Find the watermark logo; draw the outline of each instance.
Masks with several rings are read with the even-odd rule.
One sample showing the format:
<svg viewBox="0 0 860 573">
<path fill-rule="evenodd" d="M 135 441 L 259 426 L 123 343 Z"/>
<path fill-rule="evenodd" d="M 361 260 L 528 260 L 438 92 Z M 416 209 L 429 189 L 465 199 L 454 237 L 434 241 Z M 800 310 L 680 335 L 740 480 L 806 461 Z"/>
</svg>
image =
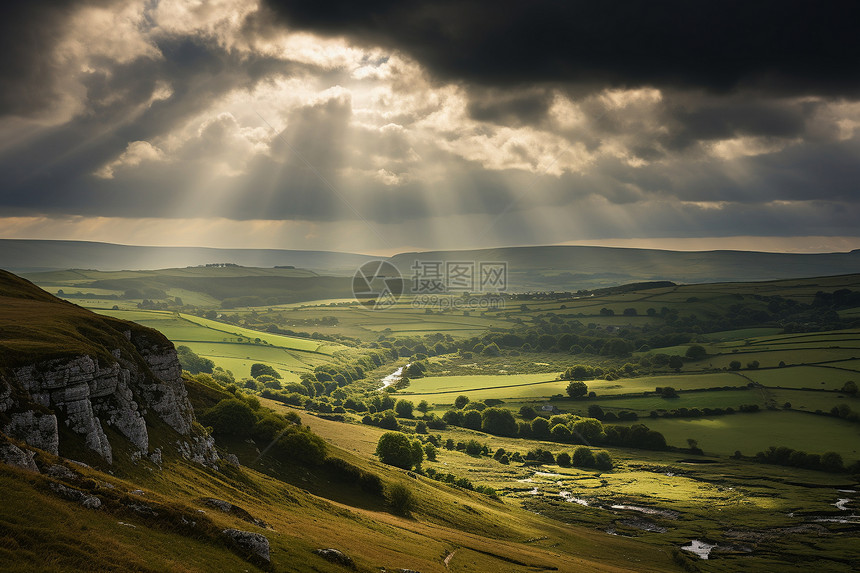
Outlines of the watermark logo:
<svg viewBox="0 0 860 573">
<path fill-rule="evenodd" d="M 389 308 L 395 305 L 402 294 L 404 289 L 404 280 L 396 267 L 387 261 L 374 260 L 363 264 L 355 273 L 352 283 L 352 291 L 354 296 L 363 306 L 375 310 L 379 310 Z"/>
<path fill-rule="evenodd" d="M 367 308 L 381 310 L 394 306 L 403 294 L 412 295 L 411 307 L 439 311 L 453 310 L 467 312 L 473 310 L 484 311 L 504 308 L 504 297 L 507 287 L 508 267 L 506 262 L 494 261 L 465 261 L 415 260 L 410 268 L 412 274 L 409 280 L 404 280 L 396 267 L 386 261 L 372 261 L 359 268 L 353 279 L 353 293 L 358 301 Z"/>
</svg>

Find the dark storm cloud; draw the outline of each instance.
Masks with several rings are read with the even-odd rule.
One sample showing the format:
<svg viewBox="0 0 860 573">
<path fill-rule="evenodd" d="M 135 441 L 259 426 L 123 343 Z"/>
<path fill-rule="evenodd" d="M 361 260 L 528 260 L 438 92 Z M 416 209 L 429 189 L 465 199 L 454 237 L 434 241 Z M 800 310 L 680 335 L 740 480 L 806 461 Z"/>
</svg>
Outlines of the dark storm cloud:
<svg viewBox="0 0 860 573">
<path fill-rule="evenodd" d="M 0 116 L 8 114 L 27 115 L 44 108 L 55 98 L 54 79 L 57 71 L 52 52 L 56 40 L 73 11 L 78 6 L 95 3 L 76 0 L 50 0 L 39 2 L 28 0 L 5 0 L 0 9 L 0 55 Z"/>
<path fill-rule="evenodd" d="M 0 206 L 8 213 L 57 213 L 94 214 L 149 213 L 163 208 L 189 183 L 188 174 L 174 173 L 175 180 L 159 180 L 160 189 L 138 189 L 134 186 L 96 180 L 92 173 L 122 153 L 129 142 L 147 140 L 169 133 L 184 121 L 206 109 L 220 97 L 236 89 L 250 89 L 263 80 L 282 75 L 299 74 L 308 71 L 307 66 L 256 54 L 237 54 L 201 38 L 170 37 L 159 40 L 158 46 L 165 58 L 140 57 L 124 64 L 111 64 L 109 73 L 94 72 L 83 79 L 87 92 L 84 110 L 67 123 L 46 129 L 24 143 L 0 155 L 0 170 L 5 182 L 0 188 Z M 170 86 L 173 95 L 164 100 L 150 102 L 159 82 Z M 151 205 L 154 200 L 160 203 L 158 207 Z"/>
<path fill-rule="evenodd" d="M 504 0 L 490 3 L 477 0 L 378 0 L 369 2 L 292 0 L 263 0 L 289 26 L 349 37 L 372 44 L 401 49 L 416 58 L 441 78 L 498 86 L 567 82 L 599 88 L 645 86 L 699 88 L 722 93 L 742 86 L 776 94 L 801 94 L 856 95 L 860 89 L 860 76 L 857 72 L 860 50 L 856 29 L 860 5 L 849 2 L 817 2 L 797 0 L 733 0 L 718 2 L 609 0 L 600 2 L 539 0 Z"/>
</svg>

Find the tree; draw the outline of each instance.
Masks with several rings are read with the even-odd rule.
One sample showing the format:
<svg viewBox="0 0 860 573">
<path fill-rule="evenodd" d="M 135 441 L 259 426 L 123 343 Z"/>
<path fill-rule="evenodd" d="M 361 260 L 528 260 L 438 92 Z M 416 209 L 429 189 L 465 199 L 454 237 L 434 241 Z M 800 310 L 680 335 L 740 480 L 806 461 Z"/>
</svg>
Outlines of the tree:
<svg viewBox="0 0 860 573">
<path fill-rule="evenodd" d="M 429 443 L 424 446 L 424 450 L 426 457 L 429 461 L 436 461 L 437 457 L 437 448 L 432 444 Z"/>
<path fill-rule="evenodd" d="M 481 413 L 482 419 L 481 428 L 483 432 L 504 436 L 516 436 L 518 428 L 517 423 L 512 414 L 509 410 L 502 408 L 487 408 Z"/>
<path fill-rule="evenodd" d="M 562 377 L 563 379 L 574 380 L 583 380 L 591 378 L 593 375 L 593 368 L 587 365 L 581 364 L 575 364 L 575 365 L 566 369 Z"/>
<path fill-rule="evenodd" d="M 578 381 L 572 381 L 567 387 L 566 391 L 569 396 L 574 399 L 580 398 L 587 395 L 588 391 L 588 386 L 584 382 Z"/>
<path fill-rule="evenodd" d="M 228 398 L 220 401 L 203 415 L 201 420 L 204 425 L 212 427 L 215 434 L 242 437 L 249 436 L 256 422 L 256 416 L 251 408 L 245 401 L 234 398 Z"/>
<path fill-rule="evenodd" d="M 683 359 L 679 356 L 673 355 L 669 357 L 668 364 L 669 368 L 673 369 L 678 372 L 683 366 Z"/>
<path fill-rule="evenodd" d="M 613 462 L 609 453 L 605 450 L 598 450 L 593 452 L 594 462 L 594 467 L 601 470 L 611 470 L 613 467 Z"/>
<path fill-rule="evenodd" d="M 673 387 L 665 386 L 667 387 L 657 388 L 658 393 L 660 393 L 663 398 L 677 398 L 678 396 L 677 391 Z"/>
<path fill-rule="evenodd" d="M 467 410 L 463 416 L 463 427 L 475 430 L 481 430 L 483 420 L 481 411 L 476 410 Z"/>
<path fill-rule="evenodd" d="M 604 415 L 605 415 L 604 411 L 598 404 L 593 404 L 588 407 L 588 413 L 589 417 L 599 420 L 603 419 Z"/>
<path fill-rule="evenodd" d="M 699 345 L 690 345 L 687 349 L 685 356 L 692 360 L 701 360 L 707 356 L 707 351 L 703 346 Z"/>
<path fill-rule="evenodd" d="M 580 446 L 575 449 L 572 457 L 571 462 L 574 467 L 592 467 L 595 465 L 595 461 L 593 453 L 588 447 Z"/>
<path fill-rule="evenodd" d="M 569 467 L 571 463 L 571 457 L 568 453 L 562 452 L 556 456 L 556 462 L 559 466 L 564 467 Z"/>
<path fill-rule="evenodd" d="M 599 420 L 591 418 L 587 418 L 578 421 L 572 426 L 573 434 L 583 440 L 590 444 L 598 443 L 603 441 L 605 437 L 603 424 Z"/>
<path fill-rule="evenodd" d="M 532 420 L 537 417 L 537 413 L 532 406 L 525 405 L 520 408 L 519 413 L 522 418 L 526 420 Z"/>
<path fill-rule="evenodd" d="M 397 416 L 403 418 L 413 418 L 413 403 L 410 401 L 401 399 L 396 402 L 395 407 L 395 411 Z"/>
<path fill-rule="evenodd" d="M 730 362 L 729 367 L 730 370 L 735 371 L 740 370 L 741 366 L 742 366 L 741 362 L 737 360 L 734 360 Z"/>
<path fill-rule="evenodd" d="M 537 417 L 532 421 L 531 426 L 531 432 L 534 437 L 539 438 L 547 437 L 549 434 L 549 422 L 545 418 L 541 417 Z"/>
<path fill-rule="evenodd" d="M 567 425 L 563 424 L 556 424 L 551 428 L 550 433 L 553 440 L 561 442 L 570 442 L 572 434 L 570 430 Z"/>
<path fill-rule="evenodd" d="M 824 470 L 833 472 L 838 471 L 842 471 L 844 468 L 843 460 L 840 454 L 835 452 L 827 452 L 821 455 L 821 465 Z"/>
<path fill-rule="evenodd" d="M 262 375 L 266 375 L 276 379 L 280 379 L 283 377 L 271 366 L 266 364 L 258 363 L 252 364 L 250 372 L 252 377 L 257 378 Z"/>
<path fill-rule="evenodd" d="M 420 362 L 416 361 L 409 364 L 402 372 L 403 375 L 409 378 L 419 378 L 424 376 L 425 369 L 424 365 Z"/>
<path fill-rule="evenodd" d="M 754 370 L 759 368 L 760 364 L 758 360 L 754 360 L 747 363 L 747 368 L 750 369 Z"/>
<path fill-rule="evenodd" d="M 429 403 L 425 400 L 421 400 L 417 406 L 416 409 L 422 413 L 422 415 L 426 415 L 430 408 Z"/>
<path fill-rule="evenodd" d="M 846 381 L 841 390 L 841 392 L 849 394 L 858 394 L 858 388 L 857 384 L 853 381 Z"/>
<path fill-rule="evenodd" d="M 459 395 L 455 400 L 454 404 L 455 408 L 460 409 L 462 409 L 470 401 L 468 397 L 464 395 Z"/>
<path fill-rule="evenodd" d="M 405 469 L 411 469 L 416 463 L 420 465 L 421 459 L 416 457 L 416 452 L 413 447 L 412 443 L 406 435 L 400 432 L 387 432 L 380 437 L 377 445 L 376 452 L 381 462 L 386 464 L 391 465 Z"/>
</svg>

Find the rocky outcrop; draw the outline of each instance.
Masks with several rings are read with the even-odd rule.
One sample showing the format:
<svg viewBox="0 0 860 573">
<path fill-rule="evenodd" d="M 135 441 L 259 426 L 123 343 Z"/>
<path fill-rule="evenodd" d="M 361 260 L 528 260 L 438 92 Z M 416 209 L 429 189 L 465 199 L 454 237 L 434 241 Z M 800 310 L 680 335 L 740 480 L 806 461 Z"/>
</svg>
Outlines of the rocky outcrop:
<svg viewBox="0 0 860 573">
<path fill-rule="evenodd" d="M 354 568 L 355 566 L 353 559 L 337 549 L 329 548 L 325 549 L 317 549 L 313 552 L 328 561 L 347 567 Z"/>
<path fill-rule="evenodd" d="M 227 501 L 215 498 L 207 497 L 200 500 L 202 504 L 228 514 L 233 515 L 243 520 L 263 528 L 269 528 L 268 524 L 264 521 L 254 517 L 246 510 Z"/>
<path fill-rule="evenodd" d="M 226 538 L 240 550 L 248 553 L 254 557 L 262 560 L 266 562 L 270 562 L 270 547 L 269 540 L 264 536 L 260 534 L 234 529 L 226 529 L 221 532 Z"/>
<path fill-rule="evenodd" d="M 10 443 L 0 443 L 0 462 L 34 472 L 39 474 L 39 470 L 34 460 L 34 452 L 27 450 L 23 450 Z"/>
<path fill-rule="evenodd" d="M 110 426 L 128 440 L 135 451 L 135 462 L 146 455 L 156 464 L 161 464 L 162 454 L 160 448 L 151 453 L 146 415 L 154 415 L 184 437 L 178 443 L 178 449 L 186 458 L 210 467 L 216 467 L 217 455 L 212 438 L 192 434 L 193 413 L 181 375 L 181 368 L 174 348 L 169 342 L 130 331 L 124 333 L 133 348 L 113 349 L 109 358 L 84 355 L 68 359 L 53 359 L 11 369 L 11 381 L 0 378 L 0 398 L 1 430 L 8 435 L 56 455 L 59 451 L 58 422 L 63 424 L 82 438 L 87 447 L 97 453 L 108 463 L 112 463 L 114 453 L 105 431 Z"/>
<path fill-rule="evenodd" d="M 57 423 L 57 417 L 53 414 L 46 414 L 29 410 L 22 412 L 14 412 L 9 415 L 11 421 L 4 429 L 6 433 L 35 447 L 56 455 L 58 454 L 59 441 Z"/>
<path fill-rule="evenodd" d="M 74 488 L 68 487 L 62 484 L 52 482 L 49 487 L 60 496 L 72 501 L 78 502 L 84 507 L 90 509 L 99 509 L 102 505 L 101 500 L 95 496 Z"/>
</svg>

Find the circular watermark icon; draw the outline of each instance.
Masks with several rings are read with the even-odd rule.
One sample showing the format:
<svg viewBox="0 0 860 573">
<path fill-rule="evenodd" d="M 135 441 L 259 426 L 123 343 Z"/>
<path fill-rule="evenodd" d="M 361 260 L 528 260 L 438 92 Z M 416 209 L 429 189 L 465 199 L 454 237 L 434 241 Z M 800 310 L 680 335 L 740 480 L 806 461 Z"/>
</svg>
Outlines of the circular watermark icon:
<svg viewBox="0 0 860 573">
<path fill-rule="evenodd" d="M 355 298 L 365 307 L 374 310 L 382 310 L 395 305 L 404 291 L 404 281 L 398 269 L 388 261 L 374 260 L 366 263 L 357 269 L 352 282 L 352 291 Z"/>
</svg>

